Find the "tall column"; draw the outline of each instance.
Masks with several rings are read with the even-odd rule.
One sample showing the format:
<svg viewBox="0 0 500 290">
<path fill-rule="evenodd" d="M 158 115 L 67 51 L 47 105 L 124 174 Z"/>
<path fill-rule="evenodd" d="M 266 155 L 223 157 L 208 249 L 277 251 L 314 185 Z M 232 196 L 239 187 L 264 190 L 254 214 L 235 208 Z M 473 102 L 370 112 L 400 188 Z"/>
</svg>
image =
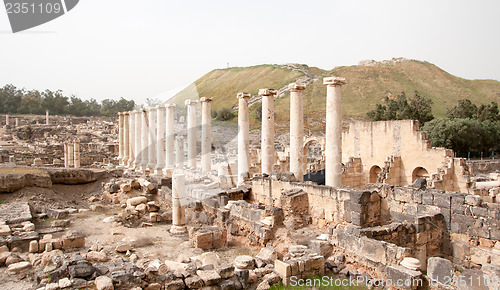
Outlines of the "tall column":
<svg viewBox="0 0 500 290">
<path fill-rule="evenodd" d="M 49 125 L 49 110 L 46 110 L 46 125 Z"/>
<path fill-rule="evenodd" d="M 335 77 L 328 77 L 323 79 L 325 85 L 327 85 L 326 120 L 326 145 L 325 147 L 326 151 L 325 170 L 326 174 L 325 181 L 325 185 L 336 187 L 341 186 L 342 162 L 342 126 L 341 103 L 341 86 L 347 84 L 345 78 Z"/>
<path fill-rule="evenodd" d="M 273 89 L 259 89 L 259 95 L 261 95 L 262 101 L 262 126 L 261 133 L 262 131 L 261 142 L 261 159 L 262 172 L 269 175 L 273 172 L 274 158 L 274 133 L 275 135 L 274 126 L 274 96 L 276 95 L 277 91 Z"/>
<path fill-rule="evenodd" d="M 304 135 L 303 106 L 303 92 L 305 88 L 305 85 L 296 83 L 289 84 L 290 94 L 290 165 L 290 171 L 293 172 L 298 181 L 303 181 L 303 157 Z"/>
<path fill-rule="evenodd" d="M 126 166 L 130 156 L 129 155 L 130 151 L 129 138 L 129 112 L 124 112 L 123 115 L 124 115 L 123 130 L 123 156 L 123 165 Z"/>
<path fill-rule="evenodd" d="M 15 118 L 15 126 L 18 127 L 19 125 L 19 118 Z"/>
<path fill-rule="evenodd" d="M 119 157 L 118 155 L 119 164 L 121 164 L 123 163 L 124 151 L 124 115 L 123 111 L 118 113 L 119 117 Z"/>
<path fill-rule="evenodd" d="M 64 143 L 64 164 L 65 168 L 69 168 L 69 158 L 68 151 L 69 151 L 68 147 L 68 143 Z"/>
<path fill-rule="evenodd" d="M 156 148 L 156 109 L 154 108 L 149 108 L 147 109 L 148 113 L 148 123 L 149 127 L 148 134 L 148 163 L 147 167 L 149 168 L 152 173 L 155 168 L 156 168 L 156 153 L 157 155 Z"/>
<path fill-rule="evenodd" d="M 135 153 L 135 141 L 136 137 L 135 132 L 136 134 L 135 125 L 135 116 L 136 112 L 134 111 L 130 111 L 129 114 L 129 157 L 128 161 L 126 165 L 130 168 L 134 169 Z"/>
<path fill-rule="evenodd" d="M 176 167 L 181 168 L 184 166 L 184 138 L 180 136 L 178 136 L 175 141 L 176 159 Z"/>
<path fill-rule="evenodd" d="M 142 157 L 141 151 L 142 153 L 141 146 L 141 124 L 143 115 L 142 117 L 142 111 L 135 111 L 133 115 L 134 115 L 135 122 L 134 147 L 134 157 L 135 155 L 134 164 L 134 168 L 137 169 L 140 167 L 142 161 L 141 157 Z"/>
<path fill-rule="evenodd" d="M 251 93 L 238 93 L 237 98 L 239 99 L 238 108 L 238 184 L 241 184 L 244 180 L 245 175 L 249 172 L 249 115 L 248 100 L 251 96 Z"/>
<path fill-rule="evenodd" d="M 165 106 L 156 106 L 156 118 L 157 122 L 156 139 L 156 174 L 162 175 L 165 165 L 165 110 Z"/>
<path fill-rule="evenodd" d="M 68 144 L 68 166 L 69 168 L 74 167 L 74 145 L 72 144 Z"/>
<path fill-rule="evenodd" d="M 211 98 L 202 97 L 200 100 L 202 105 L 202 145 L 201 156 L 202 170 L 207 173 L 211 171 L 211 138 L 211 103 L 213 99 Z"/>
<path fill-rule="evenodd" d="M 148 162 L 148 152 L 149 154 L 148 145 L 148 111 L 144 109 L 142 110 L 141 125 L 141 154 L 142 152 L 141 159 L 141 168 L 144 172 L 147 168 Z"/>
<path fill-rule="evenodd" d="M 173 234 L 184 234 L 187 230 L 185 224 L 185 210 L 181 203 L 181 198 L 184 198 L 185 192 L 185 176 L 182 174 L 174 174 L 172 180 L 172 225 L 170 231 Z"/>
<path fill-rule="evenodd" d="M 10 121 L 9 116 L 7 113 L 5 116 L 6 122 L 6 126 L 9 126 L 10 125 Z"/>
<path fill-rule="evenodd" d="M 188 166 L 192 169 L 196 169 L 196 157 L 197 153 L 196 142 L 196 107 L 197 101 L 193 100 L 186 100 L 185 103 L 187 107 L 187 140 L 188 152 L 187 156 L 188 160 Z"/>
<path fill-rule="evenodd" d="M 175 166 L 174 151 L 175 132 L 174 129 L 174 119 L 175 111 L 174 113 L 175 104 L 167 104 L 166 107 L 166 146 L 166 162 L 165 173 L 169 178 L 172 174 L 173 170 Z"/>
<path fill-rule="evenodd" d="M 76 168 L 80 168 L 80 143 L 79 141 L 75 141 L 74 146 L 74 167 Z"/>
</svg>

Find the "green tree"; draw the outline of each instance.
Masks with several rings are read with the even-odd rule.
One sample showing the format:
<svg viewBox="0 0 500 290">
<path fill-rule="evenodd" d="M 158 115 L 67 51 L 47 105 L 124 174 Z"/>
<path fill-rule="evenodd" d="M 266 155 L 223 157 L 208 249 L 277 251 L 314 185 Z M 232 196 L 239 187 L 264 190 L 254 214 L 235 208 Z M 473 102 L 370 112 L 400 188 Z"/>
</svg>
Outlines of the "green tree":
<svg viewBox="0 0 500 290">
<path fill-rule="evenodd" d="M 24 94 L 23 90 L 17 88 L 11 84 L 7 84 L 2 88 L 0 88 L 0 113 L 17 113 L 22 100 Z"/>
<path fill-rule="evenodd" d="M 373 121 L 390 120 L 403 120 L 405 119 L 418 120 L 422 125 L 434 118 L 432 112 L 432 101 L 422 96 L 417 92 L 410 98 L 408 100 L 404 91 L 395 98 L 390 98 L 386 96 L 381 104 L 376 104 L 376 109 L 367 112 L 367 117 Z"/>
<path fill-rule="evenodd" d="M 234 113 L 231 110 L 231 109 L 223 107 L 217 113 L 216 120 L 221 121 L 227 121 L 233 118 L 234 117 Z"/>
<path fill-rule="evenodd" d="M 446 116 L 449 118 L 463 118 L 476 119 L 477 115 L 477 111 L 478 109 L 476 105 L 472 103 L 469 99 L 461 99 L 463 100 L 459 100 L 457 105 L 450 108 L 447 112 Z"/>
<path fill-rule="evenodd" d="M 66 113 L 67 112 L 67 108 L 69 104 L 69 98 L 63 95 L 61 90 L 58 90 L 54 92 L 48 89 L 42 93 L 43 97 L 42 105 L 43 109 L 48 110 L 51 114 L 56 115 L 62 115 Z"/>
<path fill-rule="evenodd" d="M 24 114 L 44 114 L 45 112 L 42 106 L 42 103 L 43 99 L 41 93 L 37 90 L 32 90 L 27 93 L 23 95 L 20 106 L 18 110 L 19 113 Z"/>
</svg>

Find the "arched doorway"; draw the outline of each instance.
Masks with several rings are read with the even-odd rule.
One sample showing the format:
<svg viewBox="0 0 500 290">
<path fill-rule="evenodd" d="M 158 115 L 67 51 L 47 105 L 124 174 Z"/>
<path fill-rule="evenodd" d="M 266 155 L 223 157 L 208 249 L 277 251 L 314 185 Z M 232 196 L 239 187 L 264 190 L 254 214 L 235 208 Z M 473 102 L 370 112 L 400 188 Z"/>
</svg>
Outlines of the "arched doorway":
<svg viewBox="0 0 500 290">
<path fill-rule="evenodd" d="M 310 139 L 306 141 L 306 142 L 303 148 L 303 159 L 304 173 L 306 174 L 310 172 L 320 171 L 318 170 L 324 169 L 324 158 L 323 147 L 319 140 Z"/>
<path fill-rule="evenodd" d="M 379 175 L 382 171 L 381 167 L 375 165 L 371 167 L 369 174 L 369 183 L 377 183 L 378 177 Z"/>
<path fill-rule="evenodd" d="M 423 177 L 427 178 L 429 177 L 429 173 L 428 172 L 425 168 L 421 167 L 418 167 L 414 169 L 412 175 L 412 182 L 413 182 L 417 179 Z"/>
</svg>

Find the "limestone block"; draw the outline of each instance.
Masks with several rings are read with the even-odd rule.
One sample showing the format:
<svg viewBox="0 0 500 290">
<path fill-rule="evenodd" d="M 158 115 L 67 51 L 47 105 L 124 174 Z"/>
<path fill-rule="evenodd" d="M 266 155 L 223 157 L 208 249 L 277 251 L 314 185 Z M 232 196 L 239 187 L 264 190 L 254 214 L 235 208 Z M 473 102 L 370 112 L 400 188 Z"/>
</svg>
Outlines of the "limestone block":
<svg viewBox="0 0 500 290">
<path fill-rule="evenodd" d="M 419 285 L 423 285 L 422 277 L 422 273 L 419 271 L 414 271 L 398 265 L 399 266 L 388 266 L 386 272 L 387 270 L 387 280 L 393 281 L 394 284 L 397 281 L 403 281 L 408 283 L 405 285 L 398 285 L 398 289 L 417 289 L 418 284 Z M 419 279 L 421 284 L 418 283 Z"/>
<path fill-rule="evenodd" d="M 108 259 L 107 255 L 105 252 L 101 251 L 91 251 L 86 254 L 85 259 L 89 261 L 102 262 L 106 262 Z"/>
<path fill-rule="evenodd" d="M 62 248 L 64 249 L 77 248 L 84 247 L 85 245 L 85 238 L 81 233 L 77 232 L 68 232 L 67 234 L 63 236 L 62 241 Z"/>
<path fill-rule="evenodd" d="M 0 236 L 9 236 L 11 234 L 11 230 L 9 226 L 7 225 L 0 225 Z"/>
<path fill-rule="evenodd" d="M 221 280 L 222 279 L 220 275 L 214 270 L 198 270 L 196 273 L 203 281 L 205 285 L 205 286 L 209 286 L 218 284 Z"/>
<path fill-rule="evenodd" d="M 30 241 L 29 248 L 29 253 L 37 253 L 39 250 L 38 241 L 36 240 L 32 240 L 34 241 Z"/>
<path fill-rule="evenodd" d="M 147 198 L 143 196 L 138 196 L 133 198 L 127 199 L 127 206 L 136 206 L 140 204 L 146 204 L 147 202 Z"/>
<path fill-rule="evenodd" d="M 246 270 L 244 269 L 253 270 L 255 265 L 253 257 L 246 255 L 240 255 L 235 258 L 234 263 L 235 267 L 239 269 Z"/>
<path fill-rule="evenodd" d="M 8 267 L 8 271 L 11 273 L 12 273 L 16 274 L 28 269 L 31 268 L 31 263 L 29 262 L 24 261 L 22 262 L 14 263 L 9 265 Z"/>
<path fill-rule="evenodd" d="M 136 210 L 141 213 L 144 214 L 146 213 L 147 209 L 147 205 L 144 203 L 140 203 L 142 204 L 137 205 L 135 209 Z"/>
<path fill-rule="evenodd" d="M 430 257 L 427 262 L 427 275 L 429 278 L 442 284 L 446 283 L 449 279 L 453 277 L 454 268 L 452 262 L 446 259 L 438 257 Z"/>
<path fill-rule="evenodd" d="M 106 276 L 100 276 L 95 279 L 95 283 L 97 290 L 114 290 L 114 287 L 112 279 Z"/>
<path fill-rule="evenodd" d="M 277 254 L 275 250 L 272 246 L 270 246 L 262 248 L 256 256 L 256 258 L 258 258 L 268 264 L 273 264 L 274 262 L 277 258 Z"/>
</svg>

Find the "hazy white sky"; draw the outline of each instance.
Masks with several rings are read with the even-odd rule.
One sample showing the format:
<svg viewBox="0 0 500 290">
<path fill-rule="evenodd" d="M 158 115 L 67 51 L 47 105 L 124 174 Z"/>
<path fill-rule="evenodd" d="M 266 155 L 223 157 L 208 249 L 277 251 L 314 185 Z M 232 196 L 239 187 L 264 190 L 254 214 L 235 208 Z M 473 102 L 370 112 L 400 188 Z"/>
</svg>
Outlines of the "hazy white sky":
<svg viewBox="0 0 500 290">
<path fill-rule="evenodd" d="M 201 1 L 133 0 L 82 0 L 72 11 L 53 21 L 23 32 L 12 34 L 5 8 L 0 8 L 0 87 L 8 83 L 31 89 L 62 89 L 66 95 L 74 94 L 84 99 L 93 98 L 99 99 L 124 97 L 142 103 L 148 97 L 154 97 L 187 85 L 213 69 L 229 66 L 246 66 L 269 63 L 302 63 L 327 69 L 343 65 L 353 65 L 364 59 L 384 60 L 394 57 L 403 57 L 428 61 L 457 76 L 472 79 L 500 79 L 500 0 L 463 1 L 459 0 L 384 0 L 277 1 L 269 0 L 226 1 L 206 0 Z"/>
</svg>

